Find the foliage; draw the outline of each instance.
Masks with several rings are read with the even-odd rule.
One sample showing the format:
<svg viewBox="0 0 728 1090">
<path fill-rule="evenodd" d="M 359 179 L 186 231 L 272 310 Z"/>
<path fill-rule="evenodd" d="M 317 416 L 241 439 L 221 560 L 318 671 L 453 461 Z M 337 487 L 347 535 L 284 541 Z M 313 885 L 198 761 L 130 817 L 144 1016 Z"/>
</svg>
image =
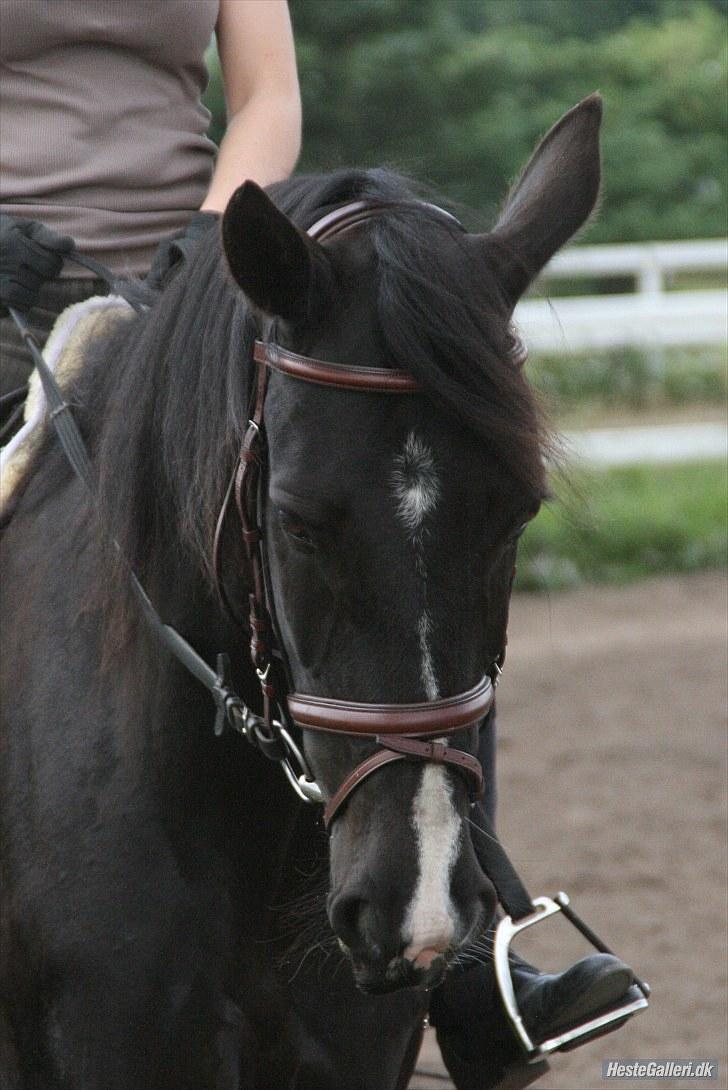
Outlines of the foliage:
<svg viewBox="0 0 728 1090">
<path fill-rule="evenodd" d="M 728 554 L 728 537 L 725 512 L 728 483 L 725 464 L 711 462 L 694 465 L 629 467 L 605 472 L 593 471 L 574 476 L 568 485 L 561 481 L 559 499 L 546 507 L 526 532 L 520 546 L 517 587 L 527 590 L 556 589 L 588 582 L 626 582 L 652 574 L 695 570 L 725 565 Z"/>
<path fill-rule="evenodd" d="M 326 170 L 338 165 L 390 164 L 414 175 L 479 213 L 475 223 L 490 224 L 508 185 L 540 135 L 566 109 L 598 87 L 605 97 L 604 161 L 605 193 L 602 214 L 590 231 L 590 241 L 714 236 L 724 233 L 726 221 L 726 0 L 451 0 L 291 0 L 306 118 L 302 169 Z M 221 89 L 214 79 L 209 95 L 220 134 Z"/>
<path fill-rule="evenodd" d="M 627 348 L 570 356 L 540 356 L 527 361 L 529 379 L 545 399 L 549 409 L 559 414 L 569 413 L 578 406 L 582 409 L 668 410 L 673 407 L 689 405 L 724 406 L 728 395 L 728 376 L 725 365 L 725 350 L 722 346 L 711 349 L 678 349 L 645 351 L 637 348 Z"/>
</svg>

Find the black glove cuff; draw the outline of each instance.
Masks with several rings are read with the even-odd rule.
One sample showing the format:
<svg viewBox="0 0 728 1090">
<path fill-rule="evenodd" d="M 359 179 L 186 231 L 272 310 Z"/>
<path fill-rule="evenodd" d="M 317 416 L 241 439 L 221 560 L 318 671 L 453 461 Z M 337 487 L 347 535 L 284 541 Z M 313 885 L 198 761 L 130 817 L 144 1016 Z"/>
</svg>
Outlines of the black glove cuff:
<svg viewBox="0 0 728 1090">
<path fill-rule="evenodd" d="M 214 227 L 216 227 L 221 217 L 217 212 L 199 211 L 191 216 L 184 230 L 169 238 L 164 239 L 159 245 L 146 280 L 147 285 L 157 290 L 165 287 L 181 264 L 195 247 L 196 243 Z"/>
<path fill-rule="evenodd" d="M 217 225 L 220 221 L 221 217 L 220 213 L 209 211 L 198 211 L 192 215 L 185 229 L 183 237 L 196 239 L 200 237 Z"/>
</svg>

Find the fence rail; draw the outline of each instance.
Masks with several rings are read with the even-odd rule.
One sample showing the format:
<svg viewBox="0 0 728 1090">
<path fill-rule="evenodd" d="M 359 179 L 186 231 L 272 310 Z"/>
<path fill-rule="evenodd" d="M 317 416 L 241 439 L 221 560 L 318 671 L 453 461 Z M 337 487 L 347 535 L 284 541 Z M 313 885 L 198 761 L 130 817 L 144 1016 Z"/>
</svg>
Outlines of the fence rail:
<svg viewBox="0 0 728 1090">
<path fill-rule="evenodd" d="M 636 426 L 603 428 L 567 433 L 564 437 L 564 453 L 581 464 L 605 468 L 644 464 L 654 465 L 718 460 L 725 463 L 728 458 L 728 432 L 722 423 L 699 423 L 697 424 Z"/>
<path fill-rule="evenodd" d="M 565 353 L 625 347 L 715 346 L 728 343 L 728 300 L 724 289 L 667 290 L 670 278 L 676 273 L 725 273 L 728 269 L 728 239 L 676 242 L 577 247 L 555 257 L 542 275 L 542 290 L 547 294 L 549 281 L 560 279 L 634 277 L 636 288 L 634 293 L 534 299 L 525 299 L 516 309 L 515 320 L 532 353 Z"/>
</svg>

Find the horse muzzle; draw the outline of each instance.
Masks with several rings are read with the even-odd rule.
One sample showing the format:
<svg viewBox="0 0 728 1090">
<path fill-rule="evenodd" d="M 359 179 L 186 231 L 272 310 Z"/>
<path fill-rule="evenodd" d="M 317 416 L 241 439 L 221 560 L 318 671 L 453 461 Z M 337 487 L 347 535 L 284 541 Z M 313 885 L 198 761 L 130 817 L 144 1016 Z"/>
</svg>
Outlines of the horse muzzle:
<svg viewBox="0 0 728 1090">
<path fill-rule="evenodd" d="M 385 994 L 407 988 L 431 989 L 439 985 L 445 976 L 452 954 L 440 954 L 426 967 L 417 966 L 413 963 L 401 957 L 394 959 L 381 970 L 376 967 L 361 965 L 352 960 L 352 968 L 354 980 L 358 989 L 367 994 Z"/>
</svg>

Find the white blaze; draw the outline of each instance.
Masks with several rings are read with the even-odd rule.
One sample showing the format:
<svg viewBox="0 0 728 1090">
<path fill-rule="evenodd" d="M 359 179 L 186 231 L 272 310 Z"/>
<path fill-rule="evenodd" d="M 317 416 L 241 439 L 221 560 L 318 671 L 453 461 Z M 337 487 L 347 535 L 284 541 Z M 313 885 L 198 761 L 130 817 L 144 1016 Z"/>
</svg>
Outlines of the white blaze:
<svg viewBox="0 0 728 1090">
<path fill-rule="evenodd" d="M 421 782 L 413 802 L 412 821 L 418 850 L 418 877 L 412 900 L 405 914 L 402 934 L 407 944 L 404 957 L 413 961 L 423 949 L 445 949 L 452 940 L 454 931 L 454 911 L 450 895 L 450 874 L 457 856 L 461 826 L 461 820 L 452 802 L 450 785 L 444 767 L 428 763 L 423 769 Z M 440 694 L 431 649 L 432 622 L 427 607 L 427 574 L 424 551 L 425 521 L 435 510 L 440 494 L 440 488 L 432 452 L 412 430 L 407 437 L 402 452 L 396 459 L 393 481 L 398 516 L 408 532 L 413 546 L 415 567 L 422 581 L 423 609 L 416 626 L 421 659 L 421 680 L 427 700 L 436 700 Z"/>
<path fill-rule="evenodd" d="M 460 836 L 461 820 L 452 802 L 450 785 L 443 767 L 428 763 L 423 770 L 421 783 L 413 802 L 412 820 L 417 840 L 419 860 L 419 876 L 412 900 L 405 916 L 403 934 L 408 944 L 403 957 L 413 961 L 419 952 L 428 948 L 443 949 L 452 941 L 454 930 L 454 913 L 450 895 L 450 874 L 456 858 Z"/>
<path fill-rule="evenodd" d="M 436 700 L 439 696 L 439 689 L 434 669 L 429 640 L 431 632 L 431 619 L 426 609 L 420 617 L 418 624 L 418 631 L 421 656 L 421 675 L 426 695 L 428 700 Z"/>
<path fill-rule="evenodd" d="M 440 494 L 440 487 L 431 450 L 412 430 L 408 435 L 401 454 L 397 456 L 392 480 L 395 494 L 398 502 L 397 513 L 408 532 L 413 546 L 415 566 L 423 584 L 423 598 L 426 602 L 427 576 L 424 552 L 425 518 L 434 511 Z M 427 699 L 434 700 L 440 695 L 430 647 L 431 619 L 425 605 L 418 622 L 418 639 L 421 656 L 421 678 Z"/>
</svg>

